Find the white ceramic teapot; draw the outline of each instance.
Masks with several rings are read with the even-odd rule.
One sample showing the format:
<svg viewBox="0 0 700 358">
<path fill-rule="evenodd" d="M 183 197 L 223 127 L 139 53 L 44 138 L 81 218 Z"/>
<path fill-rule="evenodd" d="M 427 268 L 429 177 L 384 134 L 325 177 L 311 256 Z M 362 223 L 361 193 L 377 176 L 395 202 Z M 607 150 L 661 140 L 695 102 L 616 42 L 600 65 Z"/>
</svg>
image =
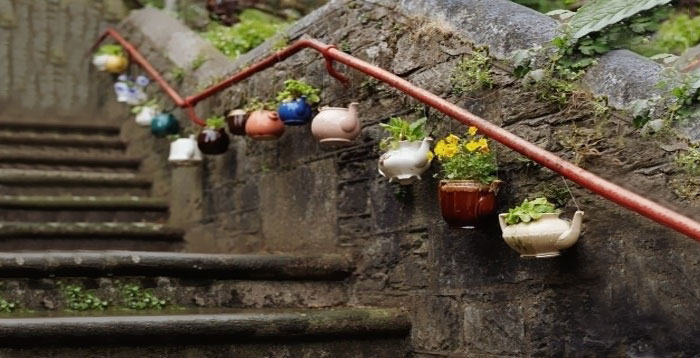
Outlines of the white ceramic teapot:
<svg viewBox="0 0 700 358">
<path fill-rule="evenodd" d="M 154 106 L 142 106 L 139 111 L 135 117 L 135 122 L 141 126 L 150 127 L 154 117 L 158 114 L 158 108 Z"/>
<path fill-rule="evenodd" d="M 170 152 L 168 160 L 169 162 L 181 164 L 199 162 L 202 160 L 202 154 L 198 147 L 195 135 L 190 135 L 189 137 L 179 138 L 171 142 L 170 147 Z"/>
<path fill-rule="evenodd" d="M 341 146 L 349 144 L 360 135 L 361 128 L 360 121 L 358 117 L 358 103 L 351 103 L 348 108 L 332 107 L 323 107 L 319 109 L 319 112 L 313 120 L 311 127 L 312 134 L 321 144 Z"/>
<path fill-rule="evenodd" d="M 426 138 L 421 141 L 402 141 L 398 142 L 398 148 L 385 152 L 379 159 L 378 169 L 380 174 L 385 177 L 389 178 L 390 182 L 397 182 L 402 185 L 407 185 L 412 184 L 421 179 L 420 175 L 426 171 L 430 165 L 428 154 L 433 138 Z"/>
<path fill-rule="evenodd" d="M 503 234 L 503 238 L 510 247 L 521 254 L 521 257 L 528 258 L 534 257 L 539 258 L 543 258 L 559 256 L 561 250 L 571 247 L 577 242 L 581 232 L 583 211 L 576 211 L 572 223 L 566 220 L 560 219 L 556 213 L 543 214 L 541 218 L 527 223 L 520 223 L 513 225 L 507 225 L 505 220 L 506 214 L 499 214 L 499 221 Z"/>
</svg>

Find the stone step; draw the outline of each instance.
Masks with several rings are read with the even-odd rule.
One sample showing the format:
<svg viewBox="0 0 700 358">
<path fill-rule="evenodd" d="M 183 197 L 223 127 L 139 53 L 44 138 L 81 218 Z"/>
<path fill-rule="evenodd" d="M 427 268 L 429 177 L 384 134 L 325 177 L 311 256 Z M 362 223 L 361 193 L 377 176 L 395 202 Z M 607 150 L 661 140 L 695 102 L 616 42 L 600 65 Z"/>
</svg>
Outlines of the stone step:
<svg viewBox="0 0 700 358">
<path fill-rule="evenodd" d="M 57 121 L 50 121 L 16 120 L 2 119 L 0 122 L 0 130 L 18 132 L 53 133 L 72 133 L 81 134 L 104 135 L 118 136 L 120 132 L 119 126 L 113 124 L 96 122 Z"/>
<path fill-rule="evenodd" d="M 0 150 L 0 168 L 20 167 L 41 169 L 45 170 L 54 167 L 80 167 L 90 170 L 107 168 L 112 169 L 125 169 L 134 170 L 138 169 L 141 163 L 141 159 L 122 155 L 114 155 L 109 153 L 87 154 L 66 154 L 61 152 L 51 151 L 12 151 Z"/>
<path fill-rule="evenodd" d="M 0 194 L 7 195 L 95 195 L 113 196 L 117 195 L 146 196 L 150 193 L 151 181 L 132 173 L 108 173 L 69 171 L 12 169 L 0 169 Z"/>
<path fill-rule="evenodd" d="M 47 222 L 130 222 L 146 221 L 151 222 L 161 222 L 167 220 L 168 210 L 168 203 L 165 199 L 147 197 L 127 196 L 123 197 L 91 196 L 16 196 L 0 195 L 0 221 Z"/>
<path fill-rule="evenodd" d="M 40 223 L 16 222 L 0 222 L 0 250 L 4 251 L 25 250 L 42 250 L 53 249 L 60 250 L 89 249 L 126 249 L 169 250 L 181 246 L 183 231 L 168 227 L 162 224 L 141 222 L 133 223 L 105 223 L 83 222 L 62 223 L 58 222 Z"/>
<path fill-rule="evenodd" d="M 119 137 L 111 136 L 92 136 L 71 134 L 35 133 L 29 133 L 21 132 L 15 133 L 4 131 L 0 131 L 0 144 L 5 145 L 16 145 L 44 147 L 98 148 L 120 149 L 121 150 L 125 149 L 126 145 Z"/>
<path fill-rule="evenodd" d="M 183 312 L 179 314 L 165 314 L 68 317 L 33 317 L 0 319 L 0 355 L 16 357 L 42 356 L 63 357 L 89 356 L 150 357 L 328 357 L 407 357 L 405 341 L 411 326 L 407 315 L 400 310 L 383 308 L 332 308 L 328 309 L 292 309 L 219 311 L 214 313 L 204 312 Z"/>
<path fill-rule="evenodd" d="M 0 253 L 0 298 L 18 303 L 22 310 L 48 310 L 61 311 L 68 307 L 63 291 L 67 284 L 76 286 L 109 303 L 112 310 L 128 307 L 128 303 L 124 301 L 124 286 L 133 285 L 167 302 L 167 307 L 234 307 L 238 308 L 265 307 L 332 307 L 347 303 L 347 289 L 344 281 L 352 270 L 347 257 L 336 255 L 306 256 L 274 255 L 237 255 L 118 251 L 42 251 L 34 252 Z"/>
</svg>

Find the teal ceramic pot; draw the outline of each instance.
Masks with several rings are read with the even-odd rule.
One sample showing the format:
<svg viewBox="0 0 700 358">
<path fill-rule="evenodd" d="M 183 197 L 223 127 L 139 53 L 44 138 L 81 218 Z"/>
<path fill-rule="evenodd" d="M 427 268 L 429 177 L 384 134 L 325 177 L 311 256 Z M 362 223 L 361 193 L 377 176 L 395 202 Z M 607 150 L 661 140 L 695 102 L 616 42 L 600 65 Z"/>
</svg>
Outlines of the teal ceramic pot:
<svg viewBox="0 0 700 358">
<path fill-rule="evenodd" d="M 161 137 L 166 136 L 172 134 L 177 134 L 179 130 L 179 125 L 177 121 L 173 115 L 169 113 L 160 113 L 154 117 L 151 123 L 151 131 L 153 135 Z"/>
</svg>

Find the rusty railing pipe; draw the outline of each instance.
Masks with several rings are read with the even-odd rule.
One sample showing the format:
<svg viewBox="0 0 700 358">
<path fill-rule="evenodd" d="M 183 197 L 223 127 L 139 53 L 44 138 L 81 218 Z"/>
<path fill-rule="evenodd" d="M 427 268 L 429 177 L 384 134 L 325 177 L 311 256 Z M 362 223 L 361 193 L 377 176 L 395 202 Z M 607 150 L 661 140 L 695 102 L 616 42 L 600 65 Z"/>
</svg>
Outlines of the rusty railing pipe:
<svg viewBox="0 0 700 358">
<path fill-rule="evenodd" d="M 137 49 L 112 29 L 108 29 L 98 40 L 92 49 L 109 35 L 123 46 L 137 64 L 141 66 L 163 89 L 179 107 L 185 107 L 191 120 L 200 125 L 204 123 L 194 114 L 194 106 L 199 102 L 293 55 L 304 48 L 311 48 L 321 53 L 326 61 L 326 68 L 331 75 L 347 86 L 349 80 L 333 68 L 333 61 L 337 61 L 386 83 L 408 95 L 467 125 L 475 126 L 485 135 L 604 198 L 694 239 L 700 242 L 700 223 L 583 169 L 534 144 L 527 141 L 502 128 L 487 121 L 458 106 L 447 101 L 385 70 L 343 52 L 332 46 L 313 39 L 302 39 L 235 74 L 225 80 L 206 89 L 200 93 L 183 99 L 142 56 Z"/>
</svg>

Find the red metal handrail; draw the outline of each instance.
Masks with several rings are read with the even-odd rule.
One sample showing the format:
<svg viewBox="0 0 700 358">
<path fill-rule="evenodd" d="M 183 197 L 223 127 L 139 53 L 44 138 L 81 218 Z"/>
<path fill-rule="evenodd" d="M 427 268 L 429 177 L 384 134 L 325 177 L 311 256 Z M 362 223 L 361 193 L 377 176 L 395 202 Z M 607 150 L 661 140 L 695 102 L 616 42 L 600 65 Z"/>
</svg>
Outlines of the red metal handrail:
<svg viewBox="0 0 700 358">
<path fill-rule="evenodd" d="M 498 126 L 491 123 L 385 70 L 343 52 L 332 46 L 313 39 L 302 39 L 268 57 L 195 95 L 183 99 L 160 75 L 139 52 L 136 48 L 113 29 L 108 29 L 96 42 L 93 49 L 108 36 L 112 37 L 124 47 L 134 61 L 138 64 L 157 82 L 179 107 L 186 108 L 188 115 L 193 122 L 204 125 L 194 112 L 194 107 L 198 102 L 279 62 L 306 48 L 311 48 L 321 53 L 326 61 L 326 67 L 330 74 L 344 84 L 348 85 L 348 79 L 333 69 L 333 61 L 337 61 L 386 83 L 395 88 L 453 118 L 464 124 L 477 127 L 483 134 L 593 192 L 613 202 L 694 239 L 700 242 L 700 224 L 696 221 L 602 178 L 575 165 L 538 146 L 523 139 Z"/>
</svg>

